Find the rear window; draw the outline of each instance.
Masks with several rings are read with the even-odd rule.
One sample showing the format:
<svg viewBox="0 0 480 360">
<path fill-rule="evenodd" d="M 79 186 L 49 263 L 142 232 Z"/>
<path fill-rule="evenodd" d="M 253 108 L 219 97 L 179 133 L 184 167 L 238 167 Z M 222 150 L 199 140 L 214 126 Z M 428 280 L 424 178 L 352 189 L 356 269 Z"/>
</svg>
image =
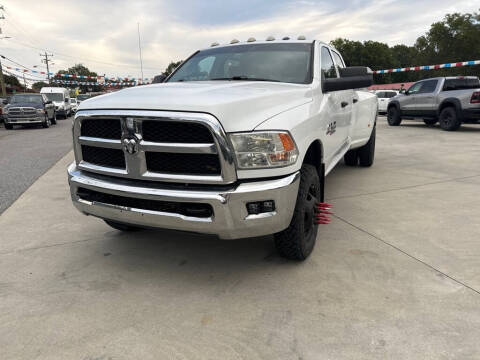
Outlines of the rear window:
<svg viewBox="0 0 480 360">
<path fill-rule="evenodd" d="M 480 80 L 477 78 L 456 78 L 454 79 L 446 79 L 446 80 L 443 87 L 443 91 L 449 91 L 467 89 L 473 89 L 480 88 Z"/>
</svg>

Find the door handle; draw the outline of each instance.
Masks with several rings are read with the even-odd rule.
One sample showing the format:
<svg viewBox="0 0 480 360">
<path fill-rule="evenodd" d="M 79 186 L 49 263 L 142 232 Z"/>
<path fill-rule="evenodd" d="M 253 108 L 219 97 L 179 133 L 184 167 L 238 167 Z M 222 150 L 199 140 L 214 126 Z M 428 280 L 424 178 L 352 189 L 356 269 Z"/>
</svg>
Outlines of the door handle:
<svg viewBox="0 0 480 360">
<path fill-rule="evenodd" d="M 355 97 L 353 100 L 353 103 L 357 103 L 358 101 L 357 97 L 356 99 Z"/>
<path fill-rule="evenodd" d="M 348 106 L 349 103 L 344 101 L 345 102 L 341 102 L 341 107 L 343 108 L 347 106 Z"/>
</svg>

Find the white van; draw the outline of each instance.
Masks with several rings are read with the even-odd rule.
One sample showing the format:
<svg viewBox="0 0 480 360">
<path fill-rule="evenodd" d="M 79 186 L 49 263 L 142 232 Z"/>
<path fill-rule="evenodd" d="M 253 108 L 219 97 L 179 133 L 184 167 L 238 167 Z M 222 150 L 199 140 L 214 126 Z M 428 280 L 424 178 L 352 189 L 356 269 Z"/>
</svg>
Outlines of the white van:
<svg viewBox="0 0 480 360">
<path fill-rule="evenodd" d="M 41 94 L 45 94 L 49 100 L 50 100 L 54 103 L 57 116 L 62 116 L 66 118 L 72 114 L 72 106 L 70 97 L 70 93 L 68 89 L 59 87 L 43 87 L 40 91 Z"/>
</svg>

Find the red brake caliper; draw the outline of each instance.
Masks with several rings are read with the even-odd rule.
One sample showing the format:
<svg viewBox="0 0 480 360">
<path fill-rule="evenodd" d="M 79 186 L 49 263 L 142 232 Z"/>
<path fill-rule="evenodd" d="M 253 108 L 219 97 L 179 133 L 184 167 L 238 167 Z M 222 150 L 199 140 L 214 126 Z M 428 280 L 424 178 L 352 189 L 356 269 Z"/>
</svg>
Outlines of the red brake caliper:
<svg viewBox="0 0 480 360">
<path fill-rule="evenodd" d="M 328 203 L 323 202 L 319 202 L 316 204 L 316 208 L 315 221 L 317 224 L 328 224 L 332 221 L 329 215 L 333 215 L 334 214 L 330 211 L 333 205 Z"/>
</svg>

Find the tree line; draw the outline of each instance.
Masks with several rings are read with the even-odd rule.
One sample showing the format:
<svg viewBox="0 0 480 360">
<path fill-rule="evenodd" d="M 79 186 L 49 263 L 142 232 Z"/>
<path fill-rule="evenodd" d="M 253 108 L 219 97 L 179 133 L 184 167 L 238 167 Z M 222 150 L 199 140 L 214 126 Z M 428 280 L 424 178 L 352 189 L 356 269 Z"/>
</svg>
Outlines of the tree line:
<svg viewBox="0 0 480 360">
<path fill-rule="evenodd" d="M 337 38 L 330 43 L 342 53 L 347 66 L 368 66 L 374 70 L 397 68 L 425 65 L 432 65 L 480 59 L 480 13 L 454 13 L 445 15 L 443 20 L 432 24 L 428 32 L 418 38 L 413 46 L 401 45 L 390 46 L 384 43 L 373 41 L 353 41 L 342 38 Z M 407 72 L 375 75 L 375 84 L 417 81 L 426 77 L 480 75 L 480 65 L 455 68 Z"/>
</svg>

